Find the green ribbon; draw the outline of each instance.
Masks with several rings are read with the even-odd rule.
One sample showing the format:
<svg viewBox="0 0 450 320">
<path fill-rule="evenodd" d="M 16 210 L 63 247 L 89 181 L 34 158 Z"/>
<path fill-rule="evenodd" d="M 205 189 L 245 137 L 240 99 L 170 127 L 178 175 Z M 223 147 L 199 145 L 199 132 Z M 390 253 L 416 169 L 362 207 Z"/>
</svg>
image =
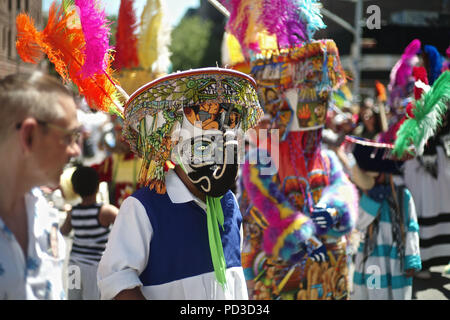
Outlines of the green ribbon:
<svg viewBox="0 0 450 320">
<path fill-rule="evenodd" d="M 222 197 L 213 197 L 206 195 L 207 215 L 207 223 L 209 243 L 212 260 L 215 274 L 217 280 L 225 290 L 226 282 L 226 263 L 223 251 L 223 247 L 219 229 L 219 224 L 223 230 L 224 218 L 222 207 L 220 201 Z M 187 172 L 180 158 L 179 154 L 176 154 L 177 160 L 184 172 Z"/>
<path fill-rule="evenodd" d="M 225 289 L 226 283 L 226 265 L 221 238 L 220 236 L 219 225 L 223 228 L 224 221 L 224 217 L 222 208 L 220 200 L 223 197 L 216 197 L 206 196 L 207 214 L 207 222 L 209 242 L 210 249 L 215 275 L 217 280 Z"/>
</svg>

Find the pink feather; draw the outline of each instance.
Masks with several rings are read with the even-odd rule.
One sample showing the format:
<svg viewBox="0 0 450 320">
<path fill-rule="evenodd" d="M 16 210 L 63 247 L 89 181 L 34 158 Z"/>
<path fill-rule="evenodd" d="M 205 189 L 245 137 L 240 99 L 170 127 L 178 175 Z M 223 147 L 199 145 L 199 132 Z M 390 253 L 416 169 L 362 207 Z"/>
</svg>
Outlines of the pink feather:
<svg viewBox="0 0 450 320">
<path fill-rule="evenodd" d="M 285 47 L 294 46 L 300 42 L 307 40 L 306 33 L 306 27 L 299 17 L 300 13 L 300 9 L 297 7 L 297 3 L 287 0 L 279 0 L 267 1 L 264 1 L 264 9 L 261 18 L 269 33 L 274 34 L 277 36 L 279 47 Z"/>
<path fill-rule="evenodd" d="M 109 23 L 106 17 L 105 11 L 101 10 L 97 0 L 74 0 L 75 4 L 77 7 L 86 44 L 84 48 L 85 61 L 81 71 L 83 78 L 86 78 L 91 76 L 106 69 L 110 48 L 109 42 L 110 30 Z"/>
<path fill-rule="evenodd" d="M 412 73 L 412 69 L 411 60 L 420 50 L 421 44 L 420 40 L 414 39 L 405 49 L 400 60 L 396 64 L 392 70 L 390 77 L 390 86 L 392 89 L 395 85 L 404 86 L 407 84 L 408 80 Z"/>
</svg>

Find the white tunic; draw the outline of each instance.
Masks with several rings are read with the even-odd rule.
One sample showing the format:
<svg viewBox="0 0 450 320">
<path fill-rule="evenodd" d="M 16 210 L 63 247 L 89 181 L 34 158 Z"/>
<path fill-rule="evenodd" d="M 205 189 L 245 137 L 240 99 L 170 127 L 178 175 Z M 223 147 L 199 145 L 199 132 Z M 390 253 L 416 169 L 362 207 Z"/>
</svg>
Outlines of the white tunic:
<svg viewBox="0 0 450 320">
<path fill-rule="evenodd" d="M 233 267 L 226 270 L 227 289 L 223 290 L 216 278 L 214 272 L 210 272 L 158 285 L 144 286 L 139 276 L 146 267 L 149 259 L 150 244 L 153 233 L 153 229 L 144 207 L 139 200 L 130 195 L 123 203 L 111 231 L 105 252 L 100 262 L 98 272 L 98 284 L 102 299 L 113 299 L 121 290 L 131 289 L 137 286 L 141 287 L 142 294 L 148 299 L 174 299 L 178 300 L 189 299 L 198 300 L 219 299 L 248 299 L 246 283 L 242 267 Z M 204 203 L 192 195 L 183 183 L 171 169 L 166 176 L 167 193 L 172 203 L 186 203 L 194 200 L 203 210 L 206 214 L 206 207 Z"/>
</svg>

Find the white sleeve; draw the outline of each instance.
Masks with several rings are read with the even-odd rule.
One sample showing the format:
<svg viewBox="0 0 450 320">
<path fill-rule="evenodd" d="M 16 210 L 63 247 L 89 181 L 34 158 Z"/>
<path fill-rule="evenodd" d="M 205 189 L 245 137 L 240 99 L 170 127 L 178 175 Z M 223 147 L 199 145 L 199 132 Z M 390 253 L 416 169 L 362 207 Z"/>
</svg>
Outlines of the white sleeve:
<svg viewBox="0 0 450 320">
<path fill-rule="evenodd" d="M 124 290 L 133 288 L 138 286 L 142 286 L 139 276 L 145 268 L 147 264 L 149 256 L 150 242 L 153 231 L 145 209 L 141 202 L 130 195 L 122 204 L 117 217 L 112 228 L 105 251 L 99 264 L 97 278 L 101 299 L 112 299 L 119 293 Z"/>
</svg>

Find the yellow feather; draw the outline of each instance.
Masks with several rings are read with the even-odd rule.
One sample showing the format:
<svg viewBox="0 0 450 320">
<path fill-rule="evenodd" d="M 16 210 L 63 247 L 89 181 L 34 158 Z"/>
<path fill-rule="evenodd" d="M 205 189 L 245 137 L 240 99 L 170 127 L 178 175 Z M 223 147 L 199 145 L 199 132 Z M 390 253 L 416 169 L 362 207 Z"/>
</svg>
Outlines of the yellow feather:
<svg viewBox="0 0 450 320">
<path fill-rule="evenodd" d="M 162 19 L 161 2 L 160 0 L 148 0 L 146 5 L 141 16 L 141 31 L 138 42 L 138 53 L 139 59 L 141 66 L 145 69 L 150 69 L 157 58 L 158 48 L 158 43 L 157 38 Z"/>
<path fill-rule="evenodd" d="M 148 0 L 141 16 L 141 30 L 138 42 L 138 55 L 141 67 L 147 70 L 153 71 L 157 73 L 166 73 L 170 63 L 169 57 L 170 57 L 169 49 L 170 41 L 170 28 L 165 18 L 164 4 L 159 0 Z"/>
<path fill-rule="evenodd" d="M 245 59 L 242 53 L 241 47 L 238 41 L 232 34 L 226 33 L 225 38 L 226 36 L 226 50 L 228 50 L 228 55 L 229 61 L 227 61 L 227 64 L 232 65 L 232 66 L 238 63 L 244 62 L 246 60 Z"/>
</svg>

